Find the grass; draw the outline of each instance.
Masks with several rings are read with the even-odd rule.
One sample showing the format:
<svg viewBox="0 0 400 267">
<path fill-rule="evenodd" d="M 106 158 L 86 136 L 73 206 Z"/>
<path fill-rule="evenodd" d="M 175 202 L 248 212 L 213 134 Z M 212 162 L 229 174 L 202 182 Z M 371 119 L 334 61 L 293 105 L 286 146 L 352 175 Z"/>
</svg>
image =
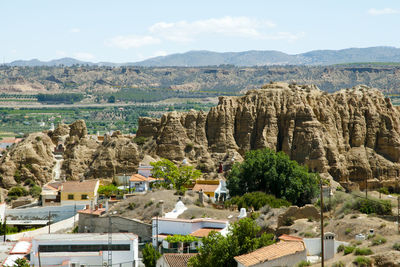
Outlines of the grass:
<svg viewBox="0 0 400 267">
<path fill-rule="evenodd" d="M 355 247 L 349 246 L 345 246 L 344 249 L 344 255 L 347 255 L 353 253 L 353 252 L 355 249 Z"/>
<path fill-rule="evenodd" d="M 386 238 L 382 237 L 384 236 L 377 235 L 372 241 L 372 246 L 375 246 L 383 244 L 387 242 Z"/>
<path fill-rule="evenodd" d="M 357 266 L 364 267 L 371 266 L 371 260 L 369 258 L 363 257 L 358 257 L 352 262 Z"/>
<path fill-rule="evenodd" d="M 400 243 L 395 243 L 392 248 L 395 250 L 396 250 L 400 251 Z"/>
</svg>

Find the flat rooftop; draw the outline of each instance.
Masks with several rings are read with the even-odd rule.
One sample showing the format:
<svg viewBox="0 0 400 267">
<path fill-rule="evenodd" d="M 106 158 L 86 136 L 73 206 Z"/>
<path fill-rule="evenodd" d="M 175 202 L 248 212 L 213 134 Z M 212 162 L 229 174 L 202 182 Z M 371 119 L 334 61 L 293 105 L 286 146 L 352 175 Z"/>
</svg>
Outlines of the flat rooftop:
<svg viewBox="0 0 400 267">
<path fill-rule="evenodd" d="M 106 233 L 79 233 L 75 234 L 45 234 L 34 237 L 33 240 L 40 241 L 54 241 L 58 242 L 71 241 L 85 242 L 86 241 L 103 241 L 108 242 L 108 234 Z M 115 241 L 124 241 L 133 240 L 138 238 L 136 234 L 130 233 L 113 233 L 112 236 L 112 240 Z"/>
</svg>

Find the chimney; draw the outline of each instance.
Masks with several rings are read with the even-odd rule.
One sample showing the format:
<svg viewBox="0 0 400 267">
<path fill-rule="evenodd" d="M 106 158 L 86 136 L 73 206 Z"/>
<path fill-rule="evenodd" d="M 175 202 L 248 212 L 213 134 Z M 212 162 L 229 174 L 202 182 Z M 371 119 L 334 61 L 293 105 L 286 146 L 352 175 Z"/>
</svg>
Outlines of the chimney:
<svg viewBox="0 0 400 267">
<path fill-rule="evenodd" d="M 162 200 L 159 201 L 160 207 L 160 217 L 163 217 L 164 215 L 164 201 Z"/>
</svg>

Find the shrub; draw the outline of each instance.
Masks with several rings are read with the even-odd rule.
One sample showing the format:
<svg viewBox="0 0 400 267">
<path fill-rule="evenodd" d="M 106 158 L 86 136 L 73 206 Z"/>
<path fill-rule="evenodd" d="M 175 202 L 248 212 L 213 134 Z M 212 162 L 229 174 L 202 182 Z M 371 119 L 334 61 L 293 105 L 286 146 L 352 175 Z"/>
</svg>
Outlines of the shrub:
<svg viewBox="0 0 400 267">
<path fill-rule="evenodd" d="M 37 198 L 39 198 L 42 191 L 41 187 L 40 187 L 36 185 L 35 185 L 29 189 L 29 193 L 32 197 Z"/>
<path fill-rule="evenodd" d="M 331 267 L 345 267 L 345 264 L 341 261 L 333 263 Z"/>
<path fill-rule="evenodd" d="M 305 238 L 311 238 L 315 237 L 315 234 L 311 232 L 305 232 L 304 235 Z"/>
<path fill-rule="evenodd" d="M 377 235 L 372 241 L 372 245 L 375 246 L 383 244 L 387 242 L 386 238 L 382 237 L 384 236 Z"/>
<path fill-rule="evenodd" d="M 344 251 L 345 247 L 342 243 L 341 245 L 339 245 L 337 249 L 337 253 Z"/>
<path fill-rule="evenodd" d="M 391 215 L 392 213 L 392 205 L 390 201 L 388 200 L 369 199 L 363 198 L 359 198 L 355 203 L 354 209 L 359 210 L 359 211 L 366 214 L 372 214 L 374 213 L 380 215 Z"/>
<path fill-rule="evenodd" d="M 290 226 L 294 224 L 295 218 L 293 217 L 286 217 L 283 222 L 283 225 L 286 226 Z"/>
<path fill-rule="evenodd" d="M 310 261 L 306 261 L 304 260 L 300 262 L 300 264 L 299 262 L 297 266 L 299 267 L 310 266 L 311 266 L 311 262 Z"/>
<path fill-rule="evenodd" d="M 353 262 L 356 266 L 365 267 L 371 266 L 371 260 L 369 258 L 363 257 L 357 257 Z"/>
<path fill-rule="evenodd" d="M 26 186 L 30 186 L 31 187 L 36 185 L 36 183 L 30 178 L 29 178 L 25 180 L 24 185 Z"/>
<path fill-rule="evenodd" d="M 355 247 L 349 246 L 345 246 L 344 249 L 344 255 L 347 255 L 353 253 L 353 252 L 355 249 Z"/>
<path fill-rule="evenodd" d="M 128 204 L 128 209 L 132 210 L 136 207 L 136 203 L 131 202 L 131 203 Z"/>
<path fill-rule="evenodd" d="M 345 231 L 345 235 L 347 235 L 351 233 L 352 232 L 352 228 L 346 228 Z"/>
<path fill-rule="evenodd" d="M 373 254 L 372 250 L 368 248 L 356 248 L 354 252 L 355 255 L 369 255 Z"/>
<path fill-rule="evenodd" d="M 153 205 L 153 201 L 151 200 L 147 202 L 144 206 L 144 208 L 146 208 L 152 205 Z"/>
<path fill-rule="evenodd" d="M 17 197 L 24 196 L 28 195 L 28 191 L 23 187 L 19 186 L 15 186 L 17 187 L 13 187 L 9 190 L 8 195 L 9 196 L 13 196 Z"/>
<path fill-rule="evenodd" d="M 378 191 L 379 193 L 388 195 L 389 193 L 389 191 L 387 187 L 381 187 L 383 188 L 379 188 Z"/>
<path fill-rule="evenodd" d="M 185 152 L 188 153 L 192 151 L 194 147 L 195 146 L 191 143 L 190 143 L 186 144 L 186 145 L 184 149 Z"/>
<path fill-rule="evenodd" d="M 140 137 L 136 137 L 132 140 L 138 145 L 144 145 L 148 140 L 148 138 L 147 137 L 139 136 Z"/>
<path fill-rule="evenodd" d="M 400 243 L 396 243 L 393 245 L 393 249 L 400 251 Z"/>
</svg>

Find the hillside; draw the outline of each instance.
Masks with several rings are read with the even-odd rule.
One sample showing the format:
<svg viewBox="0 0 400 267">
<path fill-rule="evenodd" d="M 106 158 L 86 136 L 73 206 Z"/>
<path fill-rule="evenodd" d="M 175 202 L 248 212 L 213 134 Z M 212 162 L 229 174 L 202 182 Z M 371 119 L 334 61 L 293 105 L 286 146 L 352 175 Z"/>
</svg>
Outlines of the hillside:
<svg viewBox="0 0 400 267">
<path fill-rule="evenodd" d="M 97 63 L 80 61 L 72 58 L 64 58 L 48 61 L 41 61 L 36 59 L 30 60 L 19 60 L 6 64 L 12 66 L 59 66 L 57 65 L 71 66 L 75 64 L 88 65 L 111 66 L 146 66 L 150 67 L 171 66 L 187 66 L 191 67 L 200 66 L 213 66 L 225 64 L 240 66 L 280 65 L 326 65 L 356 62 L 400 62 L 400 49 L 393 47 L 383 47 L 353 48 L 338 50 L 316 50 L 298 54 L 289 54 L 278 51 L 271 51 L 267 50 L 261 51 L 225 52 L 201 51 L 192 51 L 164 56 L 157 57 L 138 62 L 115 63 L 107 62 L 99 62 Z"/>
</svg>

